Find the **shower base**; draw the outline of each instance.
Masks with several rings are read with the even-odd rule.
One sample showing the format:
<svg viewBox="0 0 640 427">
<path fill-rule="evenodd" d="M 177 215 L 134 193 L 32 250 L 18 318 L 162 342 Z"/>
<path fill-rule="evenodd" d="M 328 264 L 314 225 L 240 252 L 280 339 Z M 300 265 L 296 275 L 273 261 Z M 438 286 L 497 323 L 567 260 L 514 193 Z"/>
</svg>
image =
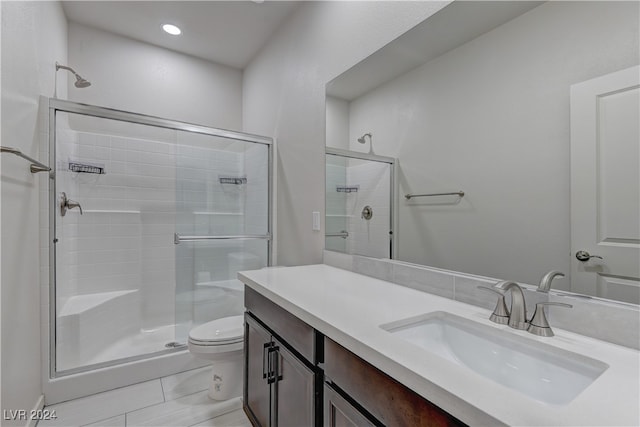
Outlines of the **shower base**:
<svg viewBox="0 0 640 427">
<path fill-rule="evenodd" d="M 166 350 L 166 344 L 175 342 L 175 325 L 167 325 L 151 330 L 141 330 L 138 334 L 123 337 L 113 342 L 101 351 L 89 358 L 76 360 L 71 363 L 66 363 L 58 357 L 58 370 L 63 371 L 80 367 L 108 362 L 143 355 L 150 354 L 161 351 Z M 181 343 L 177 343 L 183 345 L 171 346 L 175 348 L 185 345 Z"/>
</svg>

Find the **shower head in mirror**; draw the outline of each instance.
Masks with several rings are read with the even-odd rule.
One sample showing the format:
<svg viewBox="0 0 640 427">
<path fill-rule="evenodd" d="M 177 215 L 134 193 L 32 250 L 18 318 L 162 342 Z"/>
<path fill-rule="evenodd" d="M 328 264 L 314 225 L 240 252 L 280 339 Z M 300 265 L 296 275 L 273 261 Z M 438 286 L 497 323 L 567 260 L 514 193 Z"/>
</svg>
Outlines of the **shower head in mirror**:
<svg viewBox="0 0 640 427">
<path fill-rule="evenodd" d="M 56 62 L 56 72 L 60 69 L 64 69 L 69 71 L 75 75 L 76 79 L 75 86 L 78 88 L 85 88 L 91 86 L 90 82 L 83 78 L 70 67 L 62 65 Z"/>
<path fill-rule="evenodd" d="M 367 135 L 370 139 L 371 142 L 372 133 L 365 133 L 364 135 L 357 139 L 358 142 L 362 144 L 363 144 L 367 141 L 366 140 Z"/>
<path fill-rule="evenodd" d="M 369 139 L 370 147 L 369 153 L 372 154 L 373 154 L 372 143 L 372 134 L 370 133 L 366 133 L 359 138 L 357 140 L 359 143 L 364 144 L 366 143 L 366 138 L 368 135 Z"/>
</svg>

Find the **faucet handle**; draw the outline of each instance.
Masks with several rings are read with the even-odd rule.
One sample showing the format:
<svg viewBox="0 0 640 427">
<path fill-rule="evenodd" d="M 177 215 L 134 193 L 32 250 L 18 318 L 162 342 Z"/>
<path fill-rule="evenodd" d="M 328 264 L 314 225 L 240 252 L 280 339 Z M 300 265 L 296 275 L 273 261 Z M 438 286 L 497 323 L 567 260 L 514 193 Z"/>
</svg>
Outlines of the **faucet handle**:
<svg viewBox="0 0 640 427">
<path fill-rule="evenodd" d="M 505 302 L 505 295 L 501 292 L 493 288 L 485 286 L 477 286 L 478 289 L 492 292 L 499 295 L 499 297 L 495 307 L 490 317 L 490 320 L 495 323 L 502 324 L 508 324 L 510 314 Z"/>
<path fill-rule="evenodd" d="M 530 322 L 529 328 L 527 329 L 529 333 L 540 336 L 548 337 L 555 336 L 549 324 L 544 311 L 544 306 L 556 306 L 568 308 L 572 308 L 573 306 L 569 304 L 564 303 L 552 302 L 542 302 L 536 304 L 535 312 Z"/>
</svg>

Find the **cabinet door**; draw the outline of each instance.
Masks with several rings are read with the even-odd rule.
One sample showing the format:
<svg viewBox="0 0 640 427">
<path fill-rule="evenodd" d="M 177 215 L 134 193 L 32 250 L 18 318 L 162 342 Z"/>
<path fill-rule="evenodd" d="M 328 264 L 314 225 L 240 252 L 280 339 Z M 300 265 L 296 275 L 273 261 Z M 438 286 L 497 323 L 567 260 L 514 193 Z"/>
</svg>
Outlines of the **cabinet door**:
<svg viewBox="0 0 640 427">
<path fill-rule="evenodd" d="M 255 425 L 265 427 L 270 426 L 271 401 L 270 392 L 271 386 L 267 381 L 269 349 L 272 345 L 270 333 L 260 325 L 247 314 L 245 314 L 245 361 L 244 384 L 244 400 L 245 410 L 252 420 Z"/>
<path fill-rule="evenodd" d="M 324 389 L 324 423 L 325 427 L 374 427 L 375 425 L 368 418 L 341 396 L 331 387 L 325 384 Z"/>
<path fill-rule="evenodd" d="M 275 372 L 277 380 L 274 384 L 272 397 L 275 398 L 275 425 L 279 427 L 286 427 L 315 426 L 314 404 L 315 400 L 314 388 L 315 382 L 314 372 L 302 363 L 299 359 L 276 340 L 276 350 L 272 356 L 276 358 L 275 365 Z"/>
</svg>

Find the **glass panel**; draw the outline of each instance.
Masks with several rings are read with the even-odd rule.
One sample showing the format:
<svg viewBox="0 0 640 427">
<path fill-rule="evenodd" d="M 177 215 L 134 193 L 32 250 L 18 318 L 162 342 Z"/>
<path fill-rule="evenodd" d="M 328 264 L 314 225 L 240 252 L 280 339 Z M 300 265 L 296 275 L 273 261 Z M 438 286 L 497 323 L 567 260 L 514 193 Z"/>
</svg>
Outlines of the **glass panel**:
<svg viewBox="0 0 640 427">
<path fill-rule="evenodd" d="M 330 250 L 347 253 L 347 243 L 346 234 L 342 237 L 336 234 L 347 232 L 347 224 L 346 201 L 350 194 L 336 191 L 339 186 L 345 186 L 346 182 L 346 175 L 348 158 L 334 155 L 326 155 L 326 176 L 325 227 L 327 235 L 325 239 L 325 249 Z"/>
<path fill-rule="evenodd" d="M 344 157 L 338 155 L 326 154 L 326 228 L 325 249 L 360 255 L 383 258 L 391 258 L 391 165 L 385 162 Z"/>
<path fill-rule="evenodd" d="M 165 350 L 166 343 L 174 341 L 174 264 L 173 235 L 175 219 L 175 131 L 142 125 L 69 113 L 56 112 L 56 181 L 53 189 L 57 203 L 52 208 L 55 214 L 56 262 L 55 298 L 56 314 L 56 372 L 78 369 L 90 365 L 111 362 Z M 68 198 L 66 213 L 61 209 L 62 193 Z"/>
<path fill-rule="evenodd" d="M 268 262 L 269 240 L 214 239 L 221 236 L 268 235 L 269 154 L 267 145 L 179 131 L 177 150 L 176 187 L 177 212 L 175 230 L 181 237 L 200 236 L 210 239 L 195 241 L 182 241 L 175 245 L 177 267 L 176 272 L 176 340 L 180 343 L 186 343 L 190 329 L 196 325 L 220 318 L 243 313 L 243 285 L 237 278 L 237 271 L 263 268 Z"/>
</svg>

